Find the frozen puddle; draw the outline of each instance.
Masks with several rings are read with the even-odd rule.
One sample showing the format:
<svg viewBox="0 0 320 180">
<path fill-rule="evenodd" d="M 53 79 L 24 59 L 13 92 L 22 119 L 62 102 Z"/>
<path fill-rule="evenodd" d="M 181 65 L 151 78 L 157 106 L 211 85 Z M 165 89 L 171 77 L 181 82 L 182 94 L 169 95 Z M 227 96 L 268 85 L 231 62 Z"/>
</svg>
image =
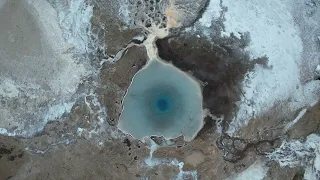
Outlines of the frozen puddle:
<svg viewBox="0 0 320 180">
<path fill-rule="evenodd" d="M 71 57 L 72 55 L 65 52 L 72 47 L 64 42 L 61 29 L 60 29 L 56 12 L 46 0 L 12 0 L 6 1 L 0 0 L 0 55 L 0 103 L 0 133 L 11 135 L 29 136 L 42 129 L 48 120 L 53 120 L 60 117 L 65 112 L 71 110 L 72 104 L 70 97 L 75 93 L 82 77 L 87 74 L 83 65 L 76 63 Z"/>
</svg>

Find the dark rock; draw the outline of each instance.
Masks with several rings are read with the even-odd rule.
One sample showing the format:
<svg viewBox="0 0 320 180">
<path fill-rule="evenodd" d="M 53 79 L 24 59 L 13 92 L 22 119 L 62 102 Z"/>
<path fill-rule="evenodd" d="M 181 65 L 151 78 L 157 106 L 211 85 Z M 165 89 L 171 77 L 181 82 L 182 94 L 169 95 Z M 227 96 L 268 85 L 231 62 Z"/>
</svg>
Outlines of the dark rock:
<svg viewBox="0 0 320 180">
<path fill-rule="evenodd" d="M 126 139 L 123 140 L 123 143 L 127 145 L 126 146 L 130 147 L 131 145 L 131 144 L 130 140 L 126 138 Z"/>
<path fill-rule="evenodd" d="M 241 140 L 235 140 L 234 142 L 234 146 L 237 150 L 242 151 L 246 148 L 247 145 L 245 141 Z"/>
</svg>

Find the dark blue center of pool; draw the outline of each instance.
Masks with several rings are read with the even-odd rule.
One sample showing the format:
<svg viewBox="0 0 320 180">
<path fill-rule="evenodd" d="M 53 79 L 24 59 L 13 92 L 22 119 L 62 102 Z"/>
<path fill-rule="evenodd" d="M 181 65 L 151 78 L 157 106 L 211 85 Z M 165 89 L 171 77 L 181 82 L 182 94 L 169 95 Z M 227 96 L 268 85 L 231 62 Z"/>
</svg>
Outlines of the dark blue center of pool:
<svg viewBox="0 0 320 180">
<path fill-rule="evenodd" d="M 168 104 L 167 100 L 163 99 L 159 99 L 157 102 L 157 106 L 159 110 L 163 112 L 168 110 L 169 106 L 168 108 Z"/>
</svg>

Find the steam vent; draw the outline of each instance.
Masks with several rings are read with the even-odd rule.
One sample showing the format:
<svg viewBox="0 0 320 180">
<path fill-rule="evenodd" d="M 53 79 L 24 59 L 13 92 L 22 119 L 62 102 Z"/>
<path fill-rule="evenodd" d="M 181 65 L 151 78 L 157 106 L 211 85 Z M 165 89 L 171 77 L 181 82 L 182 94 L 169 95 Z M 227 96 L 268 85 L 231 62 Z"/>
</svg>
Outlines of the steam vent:
<svg viewBox="0 0 320 180">
<path fill-rule="evenodd" d="M 150 61 L 147 65 L 136 74 L 124 98 L 123 106 L 123 111 L 120 117 L 118 128 L 136 138 L 143 140 L 144 137 L 153 136 L 162 136 L 167 139 L 175 138 L 183 134 L 185 140 L 188 141 L 192 140 L 201 128 L 203 124 L 202 109 L 202 98 L 201 89 L 198 83 L 192 78 L 172 65 L 165 63 L 157 59 L 155 59 Z"/>
</svg>

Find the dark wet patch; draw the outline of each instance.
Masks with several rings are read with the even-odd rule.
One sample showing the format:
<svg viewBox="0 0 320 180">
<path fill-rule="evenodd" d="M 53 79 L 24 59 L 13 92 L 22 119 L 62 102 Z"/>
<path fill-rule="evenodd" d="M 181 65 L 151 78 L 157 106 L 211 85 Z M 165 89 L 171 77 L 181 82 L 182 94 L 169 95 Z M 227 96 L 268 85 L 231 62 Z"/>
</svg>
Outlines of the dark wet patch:
<svg viewBox="0 0 320 180">
<path fill-rule="evenodd" d="M 24 156 L 24 152 L 23 150 L 19 150 L 17 149 L 13 146 L 9 147 L 4 144 L 0 142 L 0 160 L 1 158 L 6 156 L 8 161 L 13 161 L 17 158 L 22 158 Z"/>
<path fill-rule="evenodd" d="M 129 139 L 127 138 L 123 140 L 123 142 L 126 146 L 130 147 L 131 145 L 131 143 Z"/>
<path fill-rule="evenodd" d="M 255 63 L 266 67 L 267 59 L 266 57 L 261 58 L 250 61 L 247 53 L 243 50 L 247 45 L 248 37 L 243 37 L 243 39 L 239 39 L 234 36 L 227 38 L 221 38 L 216 41 L 216 44 L 211 44 L 205 39 L 196 37 L 194 34 L 182 34 L 180 36 L 157 40 L 156 44 L 158 48 L 160 57 L 165 60 L 170 62 L 180 69 L 193 75 L 197 79 L 203 83 L 203 90 L 204 108 L 209 109 L 213 115 L 222 115 L 226 118 L 222 125 L 224 130 L 225 130 L 229 121 L 237 110 L 236 102 L 240 100 L 242 95 L 242 81 L 244 80 L 246 73 L 253 70 Z"/>
<path fill-rule="evenodd" d="M 0 134 L 0 179 L 10 179 L 10 178 L 15 176 L 17 172 L 26 160 L 27 158 L 26 152 L 25 154 L 23 144 L 19 139 L 13 137 L 9 137 L 1 136 Z"/>
<path fill-rule="evenodd" d="M 123 146 L 121 147 L 125 150 L 126 150 L 127 157 L 130 157 L 132 162 L 134 159 L 135 161 L 134 157 L 135 158 L 137 159 L 141 152 L 142 151 L 144 151 L 146 146 L 142 142 L 138 140 L 128 136 L 123 139 L 122 140 Z"/>
<path fill-rule="evenodd" d="M 294 176 L 292 180 L 303 180 L 304 178 L 304 176 L 305 170 L 301 168 L 301 169 L 298 170 Z"/>
<path fill-rule="evenodd" d="M 199 131 L 198 136 L 197 135 L 196 139 L 199 138 L 203 139 L 204 140 L 207 136 L 207 134 L 209 134 L 213 132 L 213 128 L 216 126 L 215 121 L 210 117 L 208 116 L 204 118 L 204 124 L 203 128 Z"/>
<path fill-rule="evenodd" d="M 11 152 L 13 151 L 13 148 L 9 148 L 5 147 L 5 145 L 1 143 L 0 144 L 0 160 L 4 155 L 8 155 L 12 153 Z"/>
</svg>

